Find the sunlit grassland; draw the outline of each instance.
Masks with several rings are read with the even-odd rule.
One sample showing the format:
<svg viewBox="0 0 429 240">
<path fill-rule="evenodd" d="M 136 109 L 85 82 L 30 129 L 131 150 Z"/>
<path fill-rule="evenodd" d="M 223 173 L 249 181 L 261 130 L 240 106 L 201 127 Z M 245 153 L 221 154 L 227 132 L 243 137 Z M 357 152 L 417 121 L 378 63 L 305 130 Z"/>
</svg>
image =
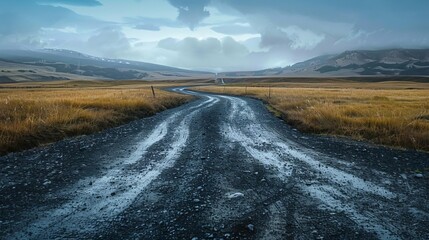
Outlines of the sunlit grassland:
<svg viewBox="0 0 429 240">
<path fill-rule="evenodd" d="M 88 82 L 76 83 L 67 87 L 63 86 L 52 88 L 44 84 L 36 88 L 21 86 L 17 88 L 10 88 L 18 86 L 13 85 L 8 88 L 0 88 L 0 154 L 25 149 L 62 139 L 66 137 L 92 133 L 107 128 L 119 125 L 128 121 L 142 117 L 150 116 L 158 112 L 184 103 L 190 100 L 189 96 L 168 92 L 155 88 L 156 98 L 153 97 L 150 85 L 138 83 L 116 85 L 109 83 L 108 85 Z M 161 84 L 154 87 L 167 86 L 166 84 Z"/>
<path fill-rule="evenodd" d="M 423 150 L 429 150 L 429 89 L 424 83 L 402 83 L 406 87 L 402 89 L 394 84 L 373 83 L 375 88 L 371 90 L 371 83 L 346 83 L 342 84 L 337 82 L 333 88 L 317 88 L 305 87 L 277 87 L 270 87 L 266 82 L 264 87 L 240 86 L 224 86 L 198 87 L 197 89 L 203 91 L 216 92 L 237 95 L 244 95 L 258 98 L 263 100 L 276 110 L 280 116 L 290 123 L 302 130 L 308 132 L 347 136 L 360 140 L 368 140 L 379 144 Z M 384 86 L 384 90 L 379 86 Z"/>
</svg>

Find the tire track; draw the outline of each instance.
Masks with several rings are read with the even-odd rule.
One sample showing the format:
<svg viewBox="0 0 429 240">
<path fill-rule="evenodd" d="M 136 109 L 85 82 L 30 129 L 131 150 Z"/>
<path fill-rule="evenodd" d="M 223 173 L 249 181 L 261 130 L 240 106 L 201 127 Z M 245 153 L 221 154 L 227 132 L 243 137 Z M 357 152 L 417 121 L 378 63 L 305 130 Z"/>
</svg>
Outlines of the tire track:
<svg viewBox="0 0 429 240">
<path fill-rule="evenodd" d="M 75 195 L 71 200 L 56 209 L 46 212 L 37 214 L 44 216 L 32 223 L 25 229 L 13 235 L 8 237 L 8 239 L 41 239 L 74 236 L 89 236 L 104 227 L 106 222 L 122 212 L 130 205 L 141 192 L 165 170 L 173 165 L 175 160 L 180 156 L 181 150 L 185 147 L 188 140 L 190 123 L 191 119 L 202 109 L 211 107 L 220 100 L 214 97 L 208 96 L 206 100 L 199 104 L 185 109 L 172 115 L 156 127 L 149 135 L 149 136 L 138 144 L 136 150 L 127 158 L 121 160 L 121 164 L 111 169 L 103 176 L 85 187 L 79 186 L 72 189 L 69 194 Z M 161 160 L 151 164 L 144 170 L 127 171 L 124 167 L 128 165 L 132 165 L 144 159 L 151 147 L 158 142 L 164 141 L 169 133 L 169 128 L 173 128 L 172 138 L 168 145 L 171 147 L 166 151 L 160 154 Z M 178 125 L 171 126 L 181 115 L 185 115 Z"/>
<path fill-rule="evenodd" d="M 398 229 L 392 224 L 393 220 L 365 212 L 358 211 L 356 207 L 350 203 L 354 196 L 365 195 L 365 201 L 372 201 L 376 202 L 381 198 L 384 202 L 393 201 L 397 198 L 397 194 L 379 185 L 362 179 L 352 174 L 336 168 L 327 165 L 317 159 L 323 159 L 328 157 L 315 153 L 310 150 L 300 148 L 294 143 L 289 141 L 285 141 L 270 130 L 265 128 L 258 120 L 247 102 L 239 98 L 226 96 L 221 97 L 229 101 L 231 108 L 228 121 L 223 124 L 223 134 L 226 141 L 236 143 L 242 146 L 252 158 L 267 166 L 277 169 L 279 178 L 287 182 L 293 175 L 294 170 L 304 172 L 310 170 L 319 177 L 330 185 L 324 185 L 312 184 L 309 186 L 302 184 L 297 185 L 302 192 L 306 192 L 314 199 L 320 202 L 332 211 L 343 212 L 360 227 L 364 228 L 366 231 L 375 233 L 381 239 L 399 239 L 397 232 Z M 275 214 L 271 217 L 278 223 L 278 218 Z M 240 122 L 247 122 L 251 123 L 245 127 Z M 268 228 L 271 228 L 271 224 L 267 224 Z M 383 208 L 389 209 L 385 205 Z M 343 192 L 347 193 L 347 195 L 341 193 Z M 269 229 L 265 232 L 271 232 Z"/>
</svg>

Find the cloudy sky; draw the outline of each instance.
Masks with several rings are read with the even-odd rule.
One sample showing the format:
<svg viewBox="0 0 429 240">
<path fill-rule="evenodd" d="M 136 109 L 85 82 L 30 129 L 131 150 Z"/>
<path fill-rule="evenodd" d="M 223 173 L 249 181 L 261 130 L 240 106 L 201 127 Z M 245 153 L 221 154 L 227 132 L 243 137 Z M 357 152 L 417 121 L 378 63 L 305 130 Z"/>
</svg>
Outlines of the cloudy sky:
<svg viewBox="0 0 429 240">
<path fill-rule="evenodd" d="M 322 1 L 318 0 L 0 0 L 0 48 L 19 48 L 23 49 L 54 48 L 70 49 L 101 57 L 120 58 L 142 61 L 191 69 L 217 71 L 252 70 L 276 67 L 282 67 L 320 55 L 336 53 L 346 50 L 360 49 L 407 48 L 429 48 L 429 0 L 326 0 Z"/>
</svg>

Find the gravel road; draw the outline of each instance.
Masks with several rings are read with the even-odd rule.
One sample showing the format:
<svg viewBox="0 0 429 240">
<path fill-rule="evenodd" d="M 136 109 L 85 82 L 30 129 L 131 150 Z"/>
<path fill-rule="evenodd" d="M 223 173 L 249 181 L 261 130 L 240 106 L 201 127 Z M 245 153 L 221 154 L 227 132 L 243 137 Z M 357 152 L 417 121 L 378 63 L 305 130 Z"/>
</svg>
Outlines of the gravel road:
<svg viewBox="0 0 429 240">
<path fill-rule="evenodd" d="M 165 111 L 157 115 L 92 135 L 68 139 L 39 148 L 0 157 L 0 239 L 239 239 L 429 239 L 429 153 L 393 149 L 345 139 L 300 133 L 269 113 L 260 101 L 247 98 L 192 92 L 183 88 L 176 88 L 172 91 L 198 96 L 197 100 L 177 108 Z"/>
</svg>

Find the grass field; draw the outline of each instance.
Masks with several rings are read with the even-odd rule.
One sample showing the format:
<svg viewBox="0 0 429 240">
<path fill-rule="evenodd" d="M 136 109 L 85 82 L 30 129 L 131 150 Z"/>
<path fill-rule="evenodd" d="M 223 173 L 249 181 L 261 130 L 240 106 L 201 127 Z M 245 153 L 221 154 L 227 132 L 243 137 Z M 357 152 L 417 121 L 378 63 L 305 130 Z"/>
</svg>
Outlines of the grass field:
<svg viewBox="0 0 429 240">
<path fill-rule="evenodd" d="M 302 130 L 308 132 L 346 136 L 361 140 L 367 140 L 380 144 L 414 149 L 429 150 L 429 87 L 427 83 L 418 83 L 406 82 L 399 85 L 393 82 L 379 83 L 356 83 L 344 82 L 320 83 L 316 89 L 314 84 L 302 83 L 250 83 L 245 87 L 242 82 L 235 86 L 198 87 L 197 90 L 255 97 L 266 101 L 283 119 Z"/>
<path fill-rule="evenodd" d="M 28 83 L 32 86 L 22 84 L 0 85 L 0 155 L 33 147 L 62 139 L 66 137 L 96 132 L 106 128 L 113 127 L 134 119 L 152 115 L 162 110 L 180 105 L 188 101 L 190 97 L 156 89 L 156 99 L 152 95 L 150 85 L 137 82 L 122 83 L 89 81 L 87 82 Z M 159 83 L 154 87 L 165 87 L 169 83 Z"/>
</svg>

